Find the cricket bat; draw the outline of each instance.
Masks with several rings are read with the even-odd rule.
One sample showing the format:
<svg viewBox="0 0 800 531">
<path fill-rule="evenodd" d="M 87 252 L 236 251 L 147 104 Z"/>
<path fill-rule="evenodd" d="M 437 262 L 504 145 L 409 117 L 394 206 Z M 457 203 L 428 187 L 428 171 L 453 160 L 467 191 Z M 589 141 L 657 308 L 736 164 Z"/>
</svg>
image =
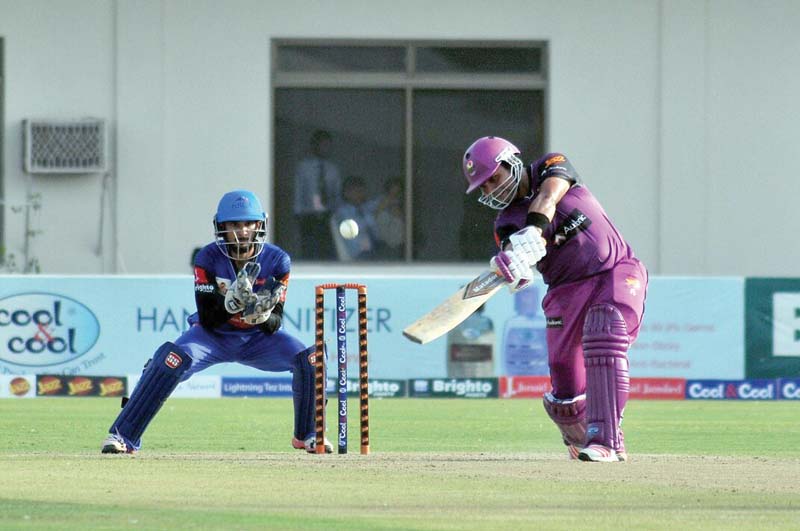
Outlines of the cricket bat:
<svg viewBox="0 0 800 531">
<path fill-rule="evenodd" d="M 428 313 L 404 329 L 403 335 L 410 340 L 420 344 L 425 344 L 445 334 L 462 322 L 503 287 L 506 283 L 503 277 L 492 270 L 486 270 L 445 301 Z"/>
</svg>

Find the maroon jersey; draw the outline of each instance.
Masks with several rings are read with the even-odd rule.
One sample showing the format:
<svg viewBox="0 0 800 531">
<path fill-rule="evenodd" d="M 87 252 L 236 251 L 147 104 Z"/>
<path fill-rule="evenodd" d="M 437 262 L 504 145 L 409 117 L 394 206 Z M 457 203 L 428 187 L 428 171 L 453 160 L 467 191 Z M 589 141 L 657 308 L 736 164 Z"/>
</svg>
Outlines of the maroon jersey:
<svg viewBox="0 0 800 531">
<path fill-rule="evenodd" d="M 609 270 L 622 261 L 634 257 L 633 251 L 613 224 L 597 200 L 586 187 L 581 184 L 577 173 L 563 154 L 551 152 L 530 165 L 527 169 L 531 192 L 528 197 L 515 201 L 498 214 L 495 223 L 495 234 L 499 246 L 504 246 L 509 236 L 524 227 L 530 203 L 539 191 L 542 182 L 549 177 L 563 178 L 571 183 L 571 187 L 557 205 L 553 221 L 543 230 L 543 237 L 547 240 L 546 256 L 536 265 L 545 282 L 550 287 L 587 278 L 600 272 Z"/>
</svg>

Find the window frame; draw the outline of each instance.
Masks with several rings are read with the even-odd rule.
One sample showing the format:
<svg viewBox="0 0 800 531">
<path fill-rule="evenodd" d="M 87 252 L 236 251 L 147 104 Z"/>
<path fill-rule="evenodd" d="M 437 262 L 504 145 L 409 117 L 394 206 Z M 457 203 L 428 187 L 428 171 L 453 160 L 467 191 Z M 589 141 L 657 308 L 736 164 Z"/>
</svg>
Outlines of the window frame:
<svg viewBox="0 0 800 531">
<path fill-rule="evenodd" d="M 501 40 L 489 41 L 467 40 L 423 40 L 277 38 L 271 40 L 270 52 L 271 64 L 270 144 L 274 155 L 275 141 L 275 92 L 280 89 L 403 89 L 405 96 L 405 136 L 404 140 L 405 188 L 405 230 L 406 238 L 403 260 L 396 263 L 407 265 L 431 265 L 427 262 L 422 264 L 414 260 L 413 199 L 413 121 L 414 91 L 418 89 L 539 91 L 543 93 L 544 106 L 542 110 L 544 135 L 543 144 L 549 146 L 549 46 L 546 40 Z M 313 72 L 280 71 L 278 57 L 281 46 L 405 47 L 406 59 L 406 72 L 367 72 L 357 71 Z M 526 74 L 518 73 L 484 73 L 416 72 L 416 51 L 425 47 L 448 48 L 522 48 L 539 49 L 541 56 L 541 71 Z M 271 186 L 275 184 L 276 163 L 273 156 Z M 378 266 L 383 264 L 358 263 L 359 265 Z M 274 211 L 274 192 L 270 207 Z"/>
</svg>

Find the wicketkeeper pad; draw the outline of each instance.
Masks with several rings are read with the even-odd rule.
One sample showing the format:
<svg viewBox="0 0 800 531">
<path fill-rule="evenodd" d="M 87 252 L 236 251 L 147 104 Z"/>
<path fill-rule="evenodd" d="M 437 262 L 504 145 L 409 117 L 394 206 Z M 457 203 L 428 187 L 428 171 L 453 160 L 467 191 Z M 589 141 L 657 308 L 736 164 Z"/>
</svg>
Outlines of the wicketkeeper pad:
<svg viewBox="0 0 800 531">
<path fill-rule="evenodd" d="M 315 377 L 315 368 L 312 361 L 315 355 L 316 349 L 313 345 L 305 350 L 298 353 L 295 357 L 293 367 L 293 379 L 292 383 L 295 419 L 294 437 L 302 441 L 315 431 L 315 395 L 314 391 Z"/>
<path fill-rule="evenodd" d="M 170 342 L 166 342 L 155 352 L 153 356 L 146 364 L 141 377 L 129 400 L 125 404 L 122 410 L 108 432 L 118 434 L 126 439 L 126 444 L 130 444 L 135 449 L 139 449 L 141 436 L 150 422 L 155 416 L 163 404 L 177 386 L 183 374 L 191 367 L 192 359 L 182 348 Z"/>
</svg>

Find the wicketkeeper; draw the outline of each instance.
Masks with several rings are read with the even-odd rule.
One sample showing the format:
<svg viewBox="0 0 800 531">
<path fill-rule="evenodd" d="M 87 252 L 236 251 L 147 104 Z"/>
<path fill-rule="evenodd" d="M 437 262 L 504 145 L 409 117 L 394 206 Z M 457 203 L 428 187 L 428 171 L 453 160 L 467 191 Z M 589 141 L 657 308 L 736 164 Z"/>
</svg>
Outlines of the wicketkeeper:
<svg viewBox="0 0 800 531">
<path fill-rule="evenodd" d="M 480 188 L 479 202 L 499 211 L 494 227 L 499 251 L 490 264 L 507 281 L 512 292 L 528 287 L 534 279 L 533 267 L 537 268 L 548 288 L 542 304 L 547 321 L 548 356 L 552 389 L 544 398 L 545 410 L 558 427 L 571 457 L 587 461 L 624 462 L 627 458 L 621 423 L 629 392 L 628 349 L 638 334 L 644 310 L 648 276 L 646 270 L 591 192 L 585 187 L 566 156 L 559 153 L 549 153 L 526 167 L 521 160 L 519 149 L 505 139 L 491 136 L 477 139 L 465 152 L 462 165 L 468 184 L 467 194 Z"/>
<path fill-rule="evenodd" d="M 162 405 L 180 382 L 217 363 L 235 362 L 261 370 L 275 372 L 290 371 L 293 375 L 294 425 L 293 448 L 315 451 L 314 412 L 314 346 L 307 348 L 297 339 L 281 329 L 283 309 L 290 272 L 290 256 L 277 246 L 266 243 L 267 217 L 257 197 L 250 191 L 234 190 L 221 197 L 213 222 L 216 240 L 198 251 L 194 263 L 194 287 L 197 312 L 189 317 L 190 328 L 175 341 L 162 344 L 147 363 L 133 393 L 112 425 L 102 447 L 102 453 L 132 453 L 139 450 L 143 433 Z M 326 438 L 325 445 L 327 453 L 332 452 L 332 446 Z"/>
</svg>

